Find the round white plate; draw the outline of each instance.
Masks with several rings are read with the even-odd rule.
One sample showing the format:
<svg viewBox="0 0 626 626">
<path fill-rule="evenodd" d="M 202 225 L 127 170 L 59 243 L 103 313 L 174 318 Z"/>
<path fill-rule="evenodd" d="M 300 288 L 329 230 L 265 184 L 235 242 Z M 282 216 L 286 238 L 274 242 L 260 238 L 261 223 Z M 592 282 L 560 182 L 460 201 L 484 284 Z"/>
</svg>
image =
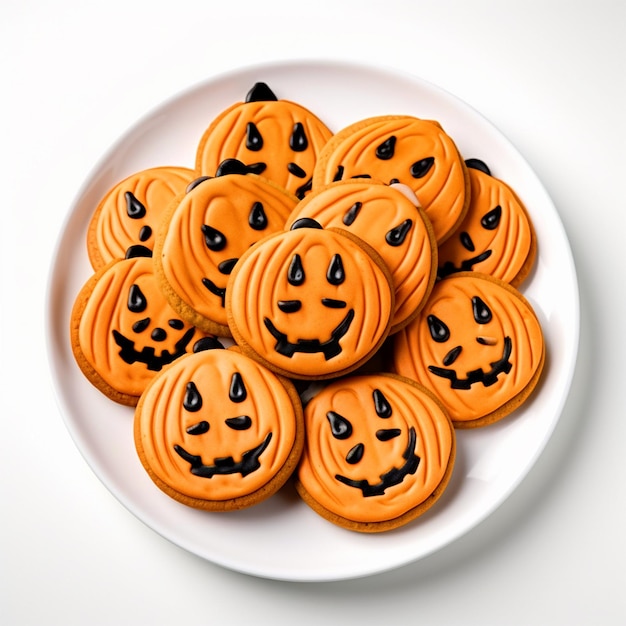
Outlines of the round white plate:
<svg viewBox="0 0 626 626">
<path fill-rule="evenodd" d="M 156 532 L 185 549 L 224 567 L 263 577 L 296 581 L 315 581 L 351 578 L 377 573 L 422 558 L 460 537 L 493 512 L 511 493 L 534 464 L 559 419 L 573 375 L 578 345 L 579 319 L 578 287 L 570 248 L 556 209 L 528 164 L 502 134 L 474 110 L 450 94 L 415 77 L 357 65 L 325 62 L 289 62 L 248 68 L 218 76 L 179 95 L 155 109 L 124 134 L 95 167 L 77 195 L 59 239 L 51 271 L 48 298 L 48 346 L 52 373 L 62 413 L 74 441 L 95 473 L 120 502 Z M 360 534 L 336 527 L 314 514 L 289 486 L 264 503 L 247 510 L 222 515 L 190 509 L 169 498 L 154 486 L 137 459 L 132 436 L 133 410 L 110 402 L 86 381 L 76 365 L 70 348 L 69 320 L 74 298 L 91 273 L 86 251 L 86 227 L 99 200 L 110 187 L 134 171 L 158 165 L 194 166 L 196 144 L 211 119 L 231 104 L 241 100 L 256 81 L 266 81 L 279 97 L 301 103 L 319 115 L 333 131 L 368 115 L 407 114 L 439 120 L 457 144 L 463 156 L 484 159 L 495 175 L 513 186 L 527 206 L 536 227 L 539 251 L 535 269 L 522 290 L 535 308 L 543 326 L 549 355 L 543 379 L 530 401 L 505 420 L 486 428 L 458 432 L 458 454 L 452 480 L 442 499 L 422 517 L 397 531 L 374 535 Z"/>
</svg>

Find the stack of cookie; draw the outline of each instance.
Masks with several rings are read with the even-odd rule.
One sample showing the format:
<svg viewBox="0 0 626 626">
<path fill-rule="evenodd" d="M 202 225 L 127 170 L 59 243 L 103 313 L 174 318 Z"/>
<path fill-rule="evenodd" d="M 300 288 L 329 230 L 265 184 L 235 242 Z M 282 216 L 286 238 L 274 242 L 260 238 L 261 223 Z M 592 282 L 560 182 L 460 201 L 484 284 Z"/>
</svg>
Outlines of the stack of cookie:
<svg viewBox="0 0 626 626">
<path fill-rule="evenodd" d="M 439 499 L 450 479 L 456 455 L 456 429 L 487 426 L 509 414 L 529 396 L 540 377 L 546 355 L 539 319 L 518 289 L 534 265 L 537 241 L 526 208 L 510 187 L 492 175 L 483 161 L 464 159 L 440 123 L 400 114 L 363 119 L 335 133 L 303 105 L 278 98 L 264 82 L 255 84 L 245 98 L 216 117 L 199 139 L 195 169 L 163 166 L 141 171 L 116 184 L 94 211 L 86 242 L 94 272 L 77 297 L 71 320 L 72 347 L 78 364 L 87 378 L 113 401 L 135 407 L 134 433 L 138 456 L 157 487 L 186 505 L 218 512 L 251 506 L 273 495 L 292 477 L 302 499 L 320 515 L 338 525 L 365 533 L 398 528 L 419 516 Z"/>
</svg>

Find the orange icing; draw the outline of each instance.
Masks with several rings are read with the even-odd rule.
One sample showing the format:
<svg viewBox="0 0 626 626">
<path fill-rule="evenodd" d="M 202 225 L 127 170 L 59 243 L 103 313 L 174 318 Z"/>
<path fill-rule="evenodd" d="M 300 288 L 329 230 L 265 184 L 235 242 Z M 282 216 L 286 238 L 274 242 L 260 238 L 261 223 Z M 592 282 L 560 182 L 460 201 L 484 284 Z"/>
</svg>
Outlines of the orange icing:
<svg viewBox="0 0 626 626">
<path fill-rule="evenodd" d="M 98 386 L 102 385 L 128 398 L 113 398 L 128 404 L 135 404 L 138 397 L 159 369 L 167 364 L 168 358 L 166 352 L 173 355 L 180 351 L 191 352 L 195 343 L 204 336 L 190 325 L 183 322 L 174 310 L 170 307 L 159 289 L 153 270 L 152 258 L 141 258 L 114 261 L 95 274 L 85 285 L 77 297 L 72 316 L 72 334 L 78 361 L 86 375 Z M 123 349 L 117 332 L 131 344 L 125 349 L 137 359 L 128 363 L 121 354 Z M 140 359 L 145 358 L 150 359 L 149 352 L 143 352 L 143 356 L 136 356 L 144 350 L 155 351 L 155 359 L 151 366 Z M 129 300 L 138 298 L 139 304 L 134 312 L 129 309 Z M 185 346 L 176 346 L 182 340 Z"/>
<path fill-rule="evenodd" d="M 158 235 L 154 256 L 157 274 L 163 281 L 162 287 L 168 299 L 186 320 L 208 332 L 220 335 L 230 335 L 223 298 L 207 288 L 206 281 L 210 281 L 218 290 L 226 288 L 231 269 L 220 271 L 220 263 L 238 259 L 252 244 L 269 235 L 282 230 L 287 217 L 297 202 L 295 197 L 264 178 L 254 175 L 229 174 L 209 179 L 199 184 L 173 203 Z M 203 230 L 207 226 L 217 229 L 225 238 L 225 245 L 214 251 L 208 248 Z M 259 202 L 267 224 L 262 228 L 252 228 L 249 221 L 254 219 L 259 210 Z"/>
<path fill-rule="evenodd" d="M 333 134 L 323 122 L 309 110 L 293 102 L 285 100 L 276 101 L 248 102 L 237 103 L 221 113 L 209 126 L 204 133 L 199 143 L 196 160 L 196 170 L 201 174 L 214 175 L 220 163 L 227 158 L 235 158 L 248 165 L 256 163 L 266 163 L 265 171 L 259 173 L 302 198 L 298 191 L 312 176 L 318 153 Z M 309 145 L 304 151 L 294 151 L 289 144 L 296 124 L 302 124 Z M 264 143 L 260 150 L 250 150 L 246 145 L 246 132 L 249 123 L 254 124 Z M 293 175 L 288 169 L 289 163 L 294 163 L 304 172 L 303 176 Z"/>
<path fill-rule="evenodd" d="M 267 238 L 250 248 L 237 265 L 228 284 L 226 304 L 230 328 L 237 343 L 252 351 L 252 355 L 279 373 L 296 378 L 325 378 L 335 376 L 353 369 L 376 350 L 387 336 L 394 303 L 390 274 L 381 258 L 365 243 L 346 232 L 333 229 L 297 228 Z M 311 352 L 297 351 L 289 357 L 277 350 L 279 341 L 268 327 L 268 323 L 292 345 L 300 342 L 334 343 L 335 352 L 327 357 L 320 351 Z M 341 259 L 345 280 L 339 284 L 330 284 L 326 273 L 333 266 L 337 254 Z M 290 270 L 297 258 L 306 277 L 302 284 L 294 285 L 289 282 Z M 281 310 L 281 303 L 295 303 L 299 308 L 294 311 Z M 348 330 L 341 330 L 339 341 L 332 341 L 334 335 L 349 322 Z M 341 308 L 323 304 L 326 299 L 332 300 L 331 304 L 342 304 Z"/>
<path fill-rule="evenodd" d="M 326 510 L 345 519 L 357 522 L 380 522 L 398 518 L 428 500 L 442 483 L 454 459 L 455 435 L 449 419 L 441 405 L 431 394 L 411 381 L 387 374 L 348 377 L 332 383 L 310 401 L 305 409 L 306 444 L 298 470 L 298 480 L 311 497 Z M 388 472 L 405 474 L 401 481 L 369 494 L 355 484 L 362 480 L 373 486 L 395 481 L 384 478 Z M 333 434 L 329 412 L 339 415 L 350 425 L 350 436 Z M 390 416 L 380 416 L 375 409 L 374 393 L 390 406 Z M 403 469 L 409 462 L 413 453 L 419 458 L 416 468 Z M 415 432 L 415 447 L 409 456 L 410 428 Z M 340 476 L 356 482 L 348 485 Z M 361 458 L 353 458 L 360 447 Z"/>
<path fill-rule="evenodd" d="M 339 169 L 343 167 L 342 180 L 364 175 L 387 182 L 396 180 L 409 186 L 416 194 L 432 224 L 437 242 L 441 243 L 449 236 L 466 212 L 469 199 L 465 165 L 451 137 L 443 130 L 438 122 L 403 115 L 373 117 L 355 123 L 336 133 L 321 152 L 313 175 L 313 190 L 334 180 Z M 434 159 L 430 168 L 418 178 L 412 176 L 410 171 L 413 164 L 430 158 Z M 385 159 L 376 157 L 377 148 L 394 137 L 393 155 Z"/>
<path fill-rule="evenodd" d="M 468 168 L 471 187 L 471 198 L 468 213 L 453 235 L 439 247 L 439 268 L 445 273 L 449 273 L 449 265 L 459 272 L 463 269 L 476 271 L 494 276 L 515 286 L 519 285 L 526 277 L 532 266 L 536 250 L 535 237 L 531 221 L 523 204 L 511 188 L 502 181 L 474 168 Z M 475 263 L 471 260 L 481 256 L 486 258 Z"/>
<path fill-rule="evenodd" d="M 91 220 L 88 232 L 88 247 L 89 257 L 93 268 L 97 270 L 114 259 L 125 258 L 127 251 L 131 246 L 140 245 L 150 250 L 154 247 L 155 235 L 165 210 L 176 195 L 184 191 L 189 182 L 196 176 L 194 170 L 181 167 L 155 167 L 138 172 L 126 178 L 114 186 L 102 199 Z M 127 193 L 131 194 L 145 209 L 145 213 L 139 209 L 139 216 L 129 218 Z"/>
<path fill-rule="evenodd" d="M 360 237 L 378 251 L 391 272 L 395 291 L 395 310 L 393 315 L 391 333 L 396 332 L 414 317 L 432 289 L 436 274 L 437 247 L 430 222 L 419 207 L 414 193 L 409 189 L 399 190 L 400 185 L 388 185 L 367 180 L 348 180 L 330 184 L 316 190 L 298 204 L 288 219 L 287 227 L 300 217 L 311 217 L 324 226 L 344 228 Z M 407 229 L 402 242 L 397 241 L 392 246 L 390 232 L 403 226 Z"/>
<path fill-rule="evenodd" d="M 417 318 L 395 336 L 393 355 L 393 370 L 422 384 L 433 391 L 443 402 L 456 426 L 471 426 L 473 420 L 478 425 L 499 419 L 508 413 L 524 399 L 532 389 L 541 371 L 545 355 L 544 341 L 540 324 L 531 306 L 517 290 L 506 283 L 475 272 L 454 274 L 436 284 L 429 299 Z M 434 373 L 430 368 L 440 368 L 452 371 L 461 379 L 466 379 L 470 373 L 481 370 L 485 373 L 492 371 L 493 364 L 502 359 L 507 349 L 507 337 L 510 341 L 510 350 L 508 371 L 500 371 L 486 384 L 475 382 L 468 388 L 453 388 L 451 380 Z M 474 317 L 472 300 L 476 296 L 487 306 L 492 319 L 479 323 Z M 439 341 L 432 339 L 431 326 L 440 337 Z M 449 332 L 447 336 L 439 322 L 443 323 Z M 454 349 L 459 353 L 453 359 Z"/>
<path fill-rule="evenodd" d="M 155 379 L 142 396 L 135 414 L 135 441 L 142 462 L 157 484 L 175 497 L 188 504 L 203 507 L 207 502 L 239 499 L 238 506 L 245 505 L 241 497 L 249 496 L 272 483 L 272 491 L 276 491 L 285 481 L 297 462 L 303 443 L 302 414 L 291 384 L 237 351 L 220 349 L 203 351 L 180 359 Z M 174 446 L 195 457 L 206 467 L 242 462 L 246 453 L 261 446 L 267 442 L 257 457 L 258 467 L 248 467 L 247 471 L 198 475 L 191 472 L 192 465 Z M 201 402 L 200 410 L 189 410 L 184 406 L 190 383 Z M 234 401 L 230 394 L 235 374 L 245 389 L 245 397 Z"/>
</svg>

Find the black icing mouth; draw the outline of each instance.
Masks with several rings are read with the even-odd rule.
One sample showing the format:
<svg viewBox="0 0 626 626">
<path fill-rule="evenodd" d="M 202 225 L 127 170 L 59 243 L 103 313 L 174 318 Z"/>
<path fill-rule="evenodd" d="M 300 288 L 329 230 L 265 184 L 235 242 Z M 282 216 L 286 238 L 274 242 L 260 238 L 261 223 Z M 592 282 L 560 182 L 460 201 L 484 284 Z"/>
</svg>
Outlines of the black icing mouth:
<svg viewBox="0 0 626 626">
<path fill-rule="evenodd" d="M 394 467 L 381 475 L 381 480 L 375 484 L 371 484 L 366 480 L 356 480 L 348 478 L 339 474 L 334 475 L 337 480 L 347 485 L 361 490 L 364 497 L 384 495 L 386 489 L 395 485 L 401 484 L 406 476 L 414 474 L 417 471 L 421 458 L 415 454 L 416 440 L 416 434 L 415 430 L 412 426 L 409 430 L 409 440 L 406 448 L 402 456 L 405 460 L 404 464 L 398 468 Z"/>
<path fill-rule="evenodd" d="M 225 302 L 226 288 L 222 288 L 217 286 L 214 282 L 207 278 L 203 278 L 202 283 L 207 289 L 211 293 L 216 296 L 220 298 L 222 308 L 226 307 L 225 306 Z"/>
<path fill-rule="evenodd" d="M 454 265 L 451 261 L 444 263 L 438 270 L 437 275 L 440 280 L 452 274 L 465 271 L 472 271 L 475 265 L 481 263 L 491 256 L 492 252 L 491 250 L 487 250 L 482 253 L 462 261 L 458 266 Z"/>
<path fill-rule="evenodd" d="M 430 372 L 436 375 L 450 380 L 452 389 L 469 390 L 473 384 L 481 383 L 486 387 L 493 385 L 497 382 L 499 374 L 508 374 L 513 366 L 509 360 L 512 350 L 512 344 L 511 337 L 504 337 L 504 346 L 501 358 L 494 362 L 490 363 L 490 370 L 486 372 L 481 368 L 468 372 L 466 378 L 459 378 L 454 370 L 435 366 L 428 366 Z"/>
<path fill-rule="evenodd" d="M 323 353 L 325 360 L 327 361 L 341 353 L 342 349 L 340 345 L 340 341 L 347 332 L 354 318 L 354 310 L 350 309 L 344 318 L 333 330 L 329 340 L 322 342 L 318 339 L 299 339 L 294 343 L 289 341 L 286 334 L 278 330 L 269 318 L 264 317 L 264 323 L 267 329 L 277 341 L 274 347 L 278 353 L 289 358 L 293 357 L 294 354 L 299 352 L 308 354 Z"/>
<path fill-rule="evenodd" d="M 190 464 L 190 470 L 193 475 L 204 478 L 211 478 L 216 475 L 226 475 L 240 473 L 243 477 L 259 469 L 260 465 L 259 458 L 271 441 L 272 433 L 270 432 L 260 444 L 254 448 L 245 452 L 242 456 L 241 461 L 235 462 L 232 456 L 215 459 L 215 465 L 205 465 L 202 461 L 201 456 L 191 454 L 182 447 L 178 445 L 174 445 L 175 452 L 182 458 Z"/>
<path fill-rule="evenodd" d="M 164 350 L 157 354 L 154 347 L 144 347 L 139 351 L 135 349 L 135 342 L 127 338 L 116 330 L 112 331 L 115 342 L 120 348 L 119 355 L 125 363 L 132 364 L 136 362 L 145 364 L 150 371 L 158 371 L 184 354 L 195 333 L 195 328 L 190 328 L 174 346 L 175 350 L 171 352 Z"/>
</svg>

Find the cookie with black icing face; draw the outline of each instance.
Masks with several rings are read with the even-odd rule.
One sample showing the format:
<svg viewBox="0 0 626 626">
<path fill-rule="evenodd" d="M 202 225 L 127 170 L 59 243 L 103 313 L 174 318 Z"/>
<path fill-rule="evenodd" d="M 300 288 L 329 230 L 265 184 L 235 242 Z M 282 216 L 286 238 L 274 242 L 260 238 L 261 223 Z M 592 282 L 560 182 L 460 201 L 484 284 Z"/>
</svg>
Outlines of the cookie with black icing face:
<svg viewBox="0 0 626 626">
<path fill-rule="evenodd" d="M 134 406 L 142 392 L 155 375 L 183 354 L 220 344 L 186 322 L 170 307 L 158 286 L 151 258 L 138 257 L 113 261 L 94 274 L 84 285 L 76 298 L 71 315 L 71 338 L 73 354 L 80 368 L 89 381 L 111 399 L 122 404 Z"/>
<path fill-rule="evenodd" d="M 438 274 L 440 278 L 462 271 L 475 271 L 493 276 L 517 287 L 526 279 L 534 264 L 537 252 L 536 236 L 532 222 L 523 202 L 509 185 L 492 175 L 487 165 L 478 159 L 468 159 L 467 163 L 471 189 L 469 209 L 464 219 L 452 235 L 439 247 Z"/>
<path fill-rule="evenodd" d="M 303 219 L 294 223 L 290 230 L 267 237 L 250 248 L 235 266 L 227 286 L 226 305 L 229 326 L 236 342 L 248 354 L 278 373 L 297 379 L 331 378 L 352 371 L 375 353 L 388 335 L 394 308 L 394 292 L 391 275 L 382 258 L 364 241 L 341 229 L 323 229 L 315 220 Z"/>
<path fill-rule="evenodd" d="M 437 242 L 441 243 L 453 232 L 466 213 L 469 202 L 469 184 L 465 164 L 452 138 L 437 121 L 422 119 L 407 115 L 387 115 L 368 118 L 356 122 L 335 133 L 321 152 L 313 176 L 313 189 L 334 181 L 368 176 L 388 183 L 399 182 L 411 187 L 432 224 Z"/>
<path fill-rule="evenodd" d="M 152 255 L 156 234 L 162 219 L 170 203 L 178 194 L 182 193 L 195 176 L 194 170 L 188 168 L 163 166 L 141 170 L 127 177 L 112 187 L 105 195 L 96 208 L 88 227 L 87 244 L 89 260 L 96 271 L 114 259 Z"/>
<path fill-rule="evenodd" d="M 230 335 L 225 308 L 227 282 L 239 258 L 252 244 L 269 235 L 283 230 L 287 218 L 297 202 L 297 198 L 282 188 L 263 177 L 248 173 L 244 164 L 234 159 L 228 159 L 221 164 L 214 177 L 201 177 L 190 184 L 187 192 L 178 196 L 170 206 L 157 237 L 154 254 L 155 270 L 162 290 L 171 305 L 183 319 L 208 333 L 224 336 Z"/>
<path fill-rule="evenodd" d="M 229 157 L 243 161 L 250 171 L 268 178 L 302 199 L 310 188 L 313 171 L 320 150 L 332 135 L 328 127 L 311 111 L 298 103 L 278 98 L 266 83 L 258 82 L 251 88 L 243 102 L 236 103 L 218 115 L 203 133 L 197 149 L 196 168 L 198 175 L 214 175 L 220 163 Z"/>
</svg>

